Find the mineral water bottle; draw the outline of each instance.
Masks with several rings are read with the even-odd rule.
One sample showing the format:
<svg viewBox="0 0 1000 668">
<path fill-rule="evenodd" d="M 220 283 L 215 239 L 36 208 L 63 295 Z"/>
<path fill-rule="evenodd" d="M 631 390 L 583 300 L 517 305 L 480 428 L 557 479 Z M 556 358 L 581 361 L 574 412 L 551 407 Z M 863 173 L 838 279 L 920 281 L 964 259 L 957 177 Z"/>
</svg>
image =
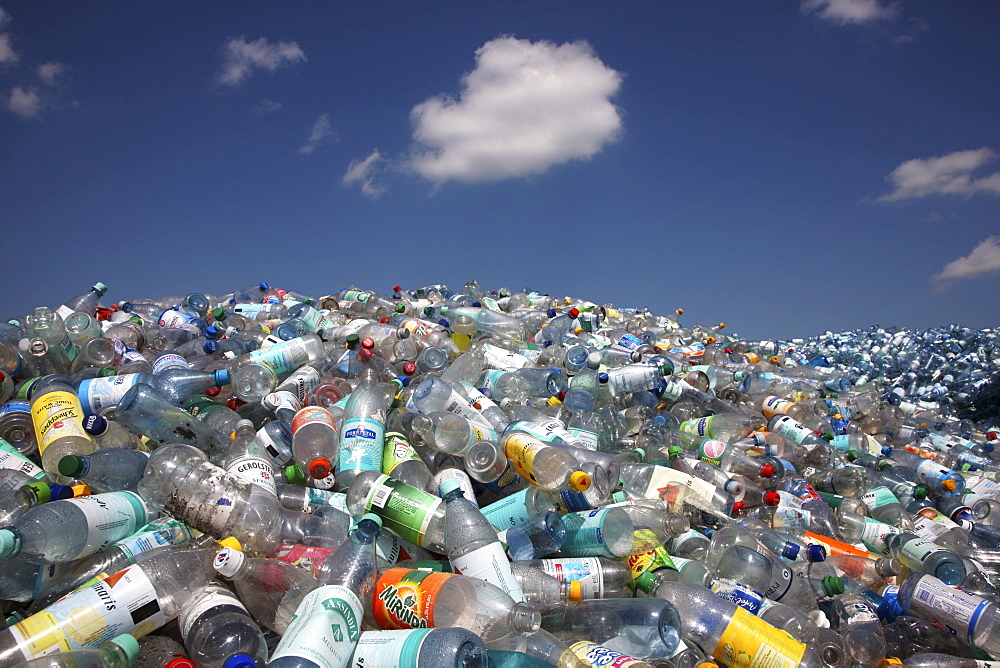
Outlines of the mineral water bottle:
<svg viewBox="0 0 1000 668">
<path fill-rule="evenodd" d="M 122 491 L 51 502 L 29 510 L 12 525 L 0 530 L 0 557 L 7 558 L 18 555 L 27 560 L 38 563 L 58 563 L 72 561 L 91 555 L 130 535 L 157 515 L 136 492 Z"/>
<path fill-rule="evenodd" d="M 558 551 L 566 541 L 567 531 L 561 517 L 553 511 L 546 511 L 536 515 L 523 524 L 509 528 L 502 533 L 502 541 L 507 544 L 507 554 L 514 560 L 529 560 L 544 557 Z"/>
<path fill-rule="evenodd" d="M 42 482 L 31 482 L 17 489 L 0 491 L 0 526 L 7 526 L 13 523 L 28 511 L 33 508 L 52 499 L 63 499 L 72 498 L 73 494 L 70 488 L 58 485 L 52 485 Z"/>
<path fill-rule="evenodd" d="M 456 574 L 400 568 L 386 570 L 378 579 L 372 599 L 372 622 L 384 630 L 416 628 L 439 628 L 460 627 L 477 634 L 487 643 L 513 633 L 527 634 L 536 631 L 540 628 L 540 614 L 527 603 L 514 601 L 504 591 L 486 581 Z"/>
<path fill-rule="evenodd" d="M 440 493 L 446 504 L 445 523 L 445 545 L 449 559 L 456 571 L 470 577 L 480 578 L 502 589 L 516 601 L 524 601 L 524 596 L 500 541 L 494 528 L 480 510 L 466 500 L 459 482 L 454 479 L 448 479 L 441 484 Z"/>
<path fill-rule="evenodd" d="M 272 459 L 265 448 L 257 439 L 256 430 L 252 421 L 248 420 L 239 420 L 234 435 L 224 462 L 224 470 L 250 483 L 271 494 L 277 495 Z"/>
<path fill-rule="evenodd" d="M 641 658 L 659 656 L 670 657 L 680 644 L 681 619 L 677 609 L 670 601 L 659 598 L 645 598 L 639 599 L 620 598 L 616 599 L 596 599 L 548 606 L 542 612 L 542 626 L 558 638 L 565 640 L 585 640 L 597 643 L 619 652 Z"/>
<path fill-rule="evenodd" d="M 333 473 L 339 450 L 339 434 L 333 417 L 327 409 L 320 406 L 307 406 L 297 411 L 292 421 L 292 451 L 296 462 L 315 479 L 322 479 Z"/>
<path fill-rule="evenodd" d="M 529 487 L 504 497 L 480 509 L 483 514 L 496 530 L 503 531 L 526 523 L 533 517 L 541 513 L 556 510 L 551 493 L 537 487 Z"/>
<path fill-rule="evenodd" d="M 85 418 L 83 423 L 85 431 L 92 437 L 98 449 L 114 448 L 119 449 L 137 449 L 140 445 L 140 439 L 134 432 L 120 424 L 117 420 L 109 420 L 105 417 L 100 415 L 90 415 Z"/>
<path fill-rule="evenodd" d="M 385 436 L 385 442 L 382 460 L 382 472 L 397 480 L 426 491 L 431 491 L 433 487 L 433 475 L 427 465 L 404 435 L 398 432 L 387 432 Z"/>
<path fill-rule="evenodd" d="M 420 435 L 425 445 L 441 452 L 460 456 L 464 456 L 475 442 L 486 440 L 497 441 L 497 435 L 491 426 L 471 421 L 460 415 L 445 411 L 438 411 L 423 415 L 416 416 L 411 423 L 412 430 Z"/>
<path fill-rule="evenodd" d="M 851 592 L 834 598 L 832 605 L 833 617 L 836 622 L 838 631 L 844 639 L 856 666 L 876 666 L 881 664 L 886 652 L 886 643 L 879 619 L 868 599 L 860 593 Z"/>
<path fill-rule="evenodd" d="M 136 564 L 69 595 L 34 615 L 0 632 L 0 665 L 17 665 L 22 661 L 65 650 L 93 647 L 104 638 L 125 633 L 144 635 L 164 625 L 176 617 L 180 608 L 192 593 L 207 583 L 214 575 L 211 565 L 217 546 L 211 538 L 205 538 L 195 547 L 165 548 L 142 555 Z M 86 633 L 78 632 L 85 627 Z"/>
<path fill-rule="evenodd" d="M 898 601 L 905 613 L 944 627 L 963 641 L 994 656 L 1000 654 L 1000 622 L 997 604 L 981 597 L 948 585 L 938 578 L 928 574 L 915 572 L 910 574 L 903 583 L 898 594 Z"/>
<path fill-rule="evenodd" d="M 252 668 L 265 662 L 267 658 L 267 646 L 263 634 L 242 603 L 226 588 L 217 584 L 208 584 L 195 591 L 178 610 L 178 627 L 189 657 L 201 668 L 228 668 L 247 667 Z"/>
<path fill-rule="evenodd" d="M 632 554 L 635 546 L 634 535 L 634 525 L 628 514 L 620 508 L 604 508 L 591 511 L 568 513 L 562 517 L 567 532 L 565 541 L 561 549 L 563 555 L 575 557 L 599 556 L 608 557 L 623 557 Z"/>
<path fill-rule="evenodd" d="M 950 585 L 959 586 L 964 582 L 968 573 L 966 563 L 961 556 L 928 540 L 923 539 L 912 533 L 900 533 L 889 536 L 885 541 L 885 552 L 897 558 L 908 571 L 916 573 L 921 572 L 930 574 Z"/>
<path fill-rule="evenodd" d="M 94 314 L 99 305 L 101 297 L 105 294 L 108 288 L 103 283 L 97 282 L 89 290 L 69 299 L 56 309 L 55 313 L 65 319 L 75 312 L 80 312 Z"/>
<path fill-rule="evenodd" d="M 540 569 L 545 573 L 565 582 L 578 581 L 581 587 L 581 595 L 582 599 L 603 598 L 618 598 L 632 596 L 632 574 L 627 564 L 621 559 L 598 557 L 557 557 L 551 558 L 522 561 L 518 563 Z"/>
<path fill-rule="evenodd" d="M 91 649 L 80 649 L 67 651 L 46 657 L 42 657 L 20 664 L 23 668 L 127 668 L 134 664 L 139 655 L 140 649 L 138 641 L 130 634 L 126 633 L 106 641 Z"/>
<path fill-rule="evenodd" d="M 43 469 L 50 473 L 58 473 L 58 462 L 63 456 L 71 454 L 89 454 L 96 449 L 92 439 L 83 428 L 84 413 L 79 400 L 67 377 L 54 376 L 32 388 L 31 411 L 37 443 Z"/>
<path fill-rule="evenodd" d="M 577 581 L 563 581 L 548 574 L 538 568 L 528 566 L 523 563 L 514 562 L 511 567 L 520 587 L 524 594 L 524 600 L 530 604 L 539 607 L 564 601 L 577 601 L 582 600 L 582 585 Z"/>
<path fill-rule="evenodd" d="M 347 506 L 353 516 L 358 517 L 369 512 L 377 514 L 382 519 L 382 526 L 408 541 L 426 549 L 443 554 L 447 552 L 445 545 L 445 512 L 444 501 L 439 497 L 393 479 L 376 471 L 365 471 L 356 476 L 347 492 Z"/>
<path fill-rule="evenodd" d="M 184 646 L 172 637 L 157 634 L 145 635 L 139 640 L 140 650 L 139 656 L 132 668 L 195 668 L 194 663 L 186 656 Z"/>
<path fill-rule="evenodd" d="M 59 460 L 58 469 L 61 475 L 74 479 L 84 481 L 95 492 L 136 491 L 138 483 L 149 460 L 149 453 L 133 450 L 110 448 L 96 451 L 88 455 L 68 455 Z"/>
<path fill-rule="evenodd" d="M 224 442 L 222 437 L 217 431 L 207 424 L 198 420 L 188 412 L 174 405 L 164 398 L 151 386 L 144 384 L 136 384 L 123 396 L 116 409 L 116 416 L 121 424 L 161 445 L 181 443 L 191 445 L 206 451 L 223 446 Z"/>
<path fill-rule="evenodd" d="M 382 525 L 376 515 L 364 515 L 350 540 L 328 556 L 320 570 L 319 587 L 311 591 L 303 598 L 268 663 L 269 668 L 293 667 L 298 668 L 318 668 L 324 666 L 347 666 L 361 633 L 361 626 L 365 608 L 362 600 L 369 599 L 377 574 L 375 560 L 375 541 Z"/>
<path fill-rule="evenodd" d="M 434 629 L 416 629 L 385 631 L 366 631 L 362 633 L 349 663 L 350 666 L 397 666 L 401 668 L 486 668 L 488 664 L 486 647 L 476 634 L 461 628 L 438 628 Z"/>
<path fill-rule="evenodd" d="M 568 452 L 546 444 L 530 435 L 517 431 L 507 431 L 499 443 L 508 458 L 512 462 L 517 473 L 535 485 L 549 491 L 558 491 L 569 489 L 580 491 L 587 489 L 590 485 L 590 476 L 580 469 L 579 464 Z"/>
<path fill-rule="evenodd" d="M 366 380 L 361 382 L 350 394 L 345 409 L 344 420 L 340 428 L 340 446 L 337 467 L 337 484 L 340 489 L 347 489 L 358 474 L 364 471 L 381 472 L 386 414 L 395 392 L 388 389 L 387 385 Z"/>
</svg>

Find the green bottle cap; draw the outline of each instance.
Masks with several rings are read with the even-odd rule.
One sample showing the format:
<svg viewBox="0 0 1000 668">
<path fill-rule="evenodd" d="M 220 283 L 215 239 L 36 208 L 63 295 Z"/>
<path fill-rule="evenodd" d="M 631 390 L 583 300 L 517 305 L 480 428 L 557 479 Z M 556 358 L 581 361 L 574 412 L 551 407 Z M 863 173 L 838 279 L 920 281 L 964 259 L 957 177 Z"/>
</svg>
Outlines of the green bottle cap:
<svg viewBox="0 0 1000 668">
<path fill-rule="evenodd" d="M 296 464 L 292 464 L 284 468 L 285 477 L 287 482 L 291 484 L 296 484 L 305 480 L 305 472 Z"/>
<path fill-rule="evenodd" d="M 828 596 L 836 596 L 844 593 L 845 589 L 843 579 L 837 576 L 827 576 L 823 578 L 824 590 Z"/>
<path fill-rule="evenodd" d="M 673 460 L 684 455 L 684 451 L 681 447 L 677 446 L 672 446 L 668 448 L 668 455 L 672 461 Z"/>
<path fill-rule="evenodd" d="M 21 541 L 19 537 L 14 531 L 5 528 L 0 530 L 0 558 L 6 558 L 14 556 L 20 551 Z"/>
<path fill-rule="evenodd" d="M 440 483 L 439 488 L 439 495 L 443 498 L 452 491 L 457 490 L 461 490 L 461 484 L 456 478 L 448 478 Z"/>
<path fill-rule="evenodd" d="M 108 289 L 106 285 L 100 282 L 98 282 L 91 288 L 102 296 L 106 293 L 107 289 Z"/>
<path fill-rule="evenodd" d="M 136 661 L 140 652 L 140 646 L 137 640 L 131 634 L 122 634 L 110 640 L 110 642 L 120 647 L 125 653 L 128 659 L 130 665 Z"/>
<path fill-rule="evenodd" d="M 51 498 L 51 488 L 47 483 L 41 482 L 34 482 L 26 485 L 23 487 L 31 489 L 34 493 L 38 504 L 47 503 Z"/>
<path fill-rule="evenodd" d="M 82 473 L 85 467 L 85 461 L 80 456 L 74 455 L 68 455 L 61 458 L 58 463 L 58 470 L 61 475 L 68 477 L 73 478 Z"/>
</svg>

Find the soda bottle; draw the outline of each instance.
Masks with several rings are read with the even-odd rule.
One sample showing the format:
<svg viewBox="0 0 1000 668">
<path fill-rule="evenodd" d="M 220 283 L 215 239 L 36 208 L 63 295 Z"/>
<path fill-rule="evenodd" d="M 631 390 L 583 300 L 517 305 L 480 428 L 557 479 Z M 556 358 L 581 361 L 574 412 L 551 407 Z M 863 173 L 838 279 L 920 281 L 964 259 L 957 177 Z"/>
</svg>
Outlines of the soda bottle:
<svg viewBox="0 0 1000 668">
<path fill-rule="evenodd" d="M 69 379 L 64 376 L 51 376 L 31 389 L 31 411 L 36 439 L 43 469 L 52 474 L 58 473 L 58 462 L 63 456 L 71 454 L 89 454 L 96 449 L 92 439 L 83 428 L 84 411 Z"/>
</svg>

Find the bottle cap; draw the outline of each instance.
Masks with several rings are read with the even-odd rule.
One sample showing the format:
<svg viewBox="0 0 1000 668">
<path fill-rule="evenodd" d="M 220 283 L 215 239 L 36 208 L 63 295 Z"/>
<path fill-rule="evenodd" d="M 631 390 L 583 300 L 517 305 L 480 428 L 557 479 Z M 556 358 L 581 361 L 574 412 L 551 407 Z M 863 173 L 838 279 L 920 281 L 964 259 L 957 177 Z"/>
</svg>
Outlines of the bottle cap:
<svg viewBox="0 0 1000 668">
<path fill-rule="evenodd" d="M 15 555 L 20 551 L 21 541 L 19 535 L 13 530 L 9 528 L 0 529 L 0 558 L 7 558 Z"/>
<path fill-rule="evenodd" d="M 288 466 L 283 469 L 286 481 L 290 484 L 296 484 L 305 480 L 305 475 L 301 468 L 296 463 Z"/>
<path fill-rule="evenodd" d="M 379 515 L 372 513 L 365 513 L 358 521 L 360 522 L 366 520 L 372 521 L 377 524 L 380 529 L 382 528 L 383 524 L 382 519 Z"/>
<path fill-rule="evenodd" d="M 845 589 L 843 579 L 837 576 L 827 576 L 823 578 L 824 590 L 828 596 L 836 596 L 844 593 Z"/>
<path fill-rule="evenodd" d="M 569 583 L 569 600 L 574 602 L 582 600 L 582 584 L 579 580 L 574 580 Z"/>
<path fill-rule="evenodd" d="M 683 456 L 684 450 L 679 446 L 670 446 L 667 453 L 669 458 L 672 460 L 677 458 Z"/>
<path fill-rule="evenodd" d="M 93 436 L 100 436 L 105 434 L 109 428 L 109 421 L 103 416 L 94 414 L 86 417 L 83 421 L 83 427 L 87 434 Z"/>
<path fill-rule="evenodd" d="M 760 476 L 764 478 L 771 478 L 775 471 L 775 467 L 770 464 L 765 464 L 761 466 L 760 472 Z"/>
<path fill-rule="evenodd" d="M 810 562 L 816 562 L 825 561 L 827 557 L 827 551 L 824 545 L 810 545 L 807 550 L 807 560 Z"/>
<path fill-rule="evenodd" d="M 93 290 L 97 292 L 102 296 L 106 293 L 107 289 L 108 289 L 106 285 L 100 282 L 96 282 L 92 288 Z"/>
<path fill-rule="evenodd" d="M 50 492 L 50 500 L 58 500 L 74 498 L 75 494 L 73 487 L 54 484 L 50 484 L 48 485 Z"/>
<path fill-rule="evenodd" d="M 786 542 L 782 550 L 782 556 L 787 559 L 792 560 L 797 559 L 800 549 L 799 545 L 795 543 L 791 542 Z"/>
<path fill-rule="evenodd" d="M 764 496 L 764 501 L 765 505 L 775 507 L 780 505 L 781 496 L 777 492 L 773 491 L 767 491 Z"/>
<path fill-rule="evenodd" d="M 43 482 L 35 482 L 25 485 L 24 487 L 29 488 L 34 491 L 36 497 L 39 504 L 48 502 L 52 497 L 52 492 L 50 486 Z"/>
<path fill-rule="evenodd" d="M 318 457 L 311 460 L 308 465 L 308 470 L 311 477 L 315 479 L 320 480 L 329 476 L 333 469 L 332 461 L 325 457 Z"/>
<path fill-rule="evenodd" d="M 216 385 L 226 385 L 231 383 L 230 375 L 230 371 L 227 369 L 219 369 L 214 372 L 215 380 Z"/>
<path fill-rule="evenodd" d="M 739 515 L 743 510 L 746 504 L 742 501 L 736 501 L 733 505 L 731 516 L 735 517 Z"/>
<path fill-rule="evenodd" d="M 461 490 L 461 484 L 456 478 L 449 478 L 439 483 L 439 496 L 443 498 L 455 490 Z"/>
<path fill-rule="evenodd" d="M 253 658 L 244 653 L 239 653 L 227 658 L 223 665 L 223 668 L 257 668 L 257 663 Z"/>
<path fill-rule="evenodd" d="M 111 642 L 121 648 L 125 653 L 128 659 L 129 665 L 137 660 L 140 652 L 140 646 L 135 637 L 130 634 L 126 633 L 111 639 Z"/>
<path fill-rule="evenodd" d="M 914 489 L 913 494 L 913 498 L 916 500 L 921 501 L 925 499 L 927 495 L 928 491 L 927 487 L 923 485 L 917 485 Z"/>
<path fill-rule="evenodd" d="M 957 483 L 951 479 L 947 479 L 941 482 L 941 486 L 944 491 L 949 492 L 955 491 L 957 487 Z"/>
<path fill-rule="evenodd" d="M 591 479 L 589 475 L 583 471 L 578 470 L 570 474 L 569 479 L 569 485 L 571 489 L 577 492 L 581 492 L 587 490 L 591 484 Z"/>
<path fill-rule="evenodd" d="M 230 536 L 216 542 L 223 547 L 229 547 L 239 551 L 243 553 L 243 547 L 241 543 L 237 538 Z"/>
<path fill-rule="evenodd" d="M 222 576 L 228 578 L 234 577 L 238 572 L 246 557 L 240 550 L 229 547 L 225 547 L 217 553 L 213 563 L 213 568 Z"/>
<path fill-rule="evenodd" d="M 181 655 L 176 655 L 173 659 L 164 664 L 163 668 L 195 668 L 194 663 L 188 657 Z"/>
<path fill-rule="evenodd" d="M 77 455 L 68 455 L 61 458 L 58 463 L 58 470 L 61 475 L 75 479 L 79 475 L 86 469 L 86 460 Z"/>
</svg>

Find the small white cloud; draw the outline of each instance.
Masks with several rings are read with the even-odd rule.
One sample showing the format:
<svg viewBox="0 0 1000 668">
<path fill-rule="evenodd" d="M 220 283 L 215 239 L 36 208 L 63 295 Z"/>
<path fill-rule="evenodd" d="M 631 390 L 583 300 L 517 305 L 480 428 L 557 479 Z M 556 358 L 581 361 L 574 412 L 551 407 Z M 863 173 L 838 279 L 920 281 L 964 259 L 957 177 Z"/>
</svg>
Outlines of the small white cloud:
<svg viewBox="0 0 1000 668">
<path fill-rule="evenodd" d="M 69 70 L 65 64 L 53 61 L 40 64 L 37 69 L 39 78 L 45 84 L 51 86 L 56 84 L 58 80 Z"/>
<path fill-rule="evenodd" d="M 384 169 L 384 160 L 379 150 L 375 149 L 368 157 L 360 161 L 356 160 L 351 162 L 346 173 L 342 178 L 342 183 L 348 186 L 360 183 L 362 193 L 373 198 L 378 198 L 386 191 L 385 187 L 376 183 L 376 175 Z"/>
<path fill-rule="evenodd" d="M 40 115 L 43 105 L 41 98 L 34 89 L 26 90 L 18 86 L 12 89 L 7 101 L 7 106 L 9 110 L 25 118 L 36 118 Z"/>
<path fill-rule="evenodd" d="M 11 35 L 8 33 L 0 34 L 0 65 L 16 64 L 20 59 L 20 55 L 13 48 L 11 41 Z"/>
<path fill-rule="evenodd" d="M 450 180 L 469 182 L 494 181 L 537 174 L 574 159 L 588 159 L 619 136 L 623 124 L 618 108 L 609 100 L 620 90 L 622 75 L 604 64 L 585 41 L 558 45 L 544 41 L 535 42 L 504 36 L 486 43 L 476 51 L 476 68 L 462 77 L 462 89 L 458 100 L 441 94 L 416 105 L 411 112 L 415 143 L 408 167 L 437 185 Z"/>
<path fill-rule="evenodd" d="M 252 111 L 256 116 L 261 117 L 279 111 L 284 107 L 280 102 L 275 101 L 265 98 L 254 107 Z"/>
<path fill-rule="evenodd" d="M 281 42 L 273 44 L 263 37 L 248 43 L 244 37 L 229 39 L 224 46 L 224 60 L 217 79 L 220 84 L 235 87 L 250 77 L 257 68 L 273 73 L 282 66 L 288 66 L 306 60 L 305 54 L 296 42 Z"/>
<path fill-rule="evenodd" d="M 996 160 L 999 154 L 986 147 L 974 150 L 958 151 L 947 155 L 923 159 L 912 159 L 901 164 L 886 177 L 894 186 L 894 191 L 879 198 L 879 201 L 892 201 L 936 195 L 957 195 L 967 197 L 977 194 L 1000 195 L 1000 171 L 981 178 L 973 178 L 972 172 Z"/>
<path fill-rule="evenodd" d="M 329 119 L 329 113 L 323 113 L 317 118 L 312 127 L 309 137 L 304 145 L 298 148 L 297 152 L 304 154 L 312 153 L 320 144 L 329 139 L 336 139 L 336 134 Z"/>
<path fill-rule="evenodd" d="M 1000 236 L 995 235 L 989 237 L 977 245 L 969 255 L 957 259 L 949 263 L 937 274 L 932 277 L 937 293 L 945 290 L 952 282 L 963 279 L 976 277 L 986 274 L 1000 272 Z"/>
<path fill-rule="evenodd" d="M 0 28 L 2 28 L 8 24 L 11 19 L 9 14 L 2 8 L 0 8 Z"/>
<path fill-rule="evenodd" d="M 867 24 L 894 18 L 899 12 L 899 3 L 886 4 L 880 0 L 803 0 L 800 6 L 800 11 L 804 13 L 816 13 L 821 18 L 844 25 L 853 24 Z"/>
</svg>

